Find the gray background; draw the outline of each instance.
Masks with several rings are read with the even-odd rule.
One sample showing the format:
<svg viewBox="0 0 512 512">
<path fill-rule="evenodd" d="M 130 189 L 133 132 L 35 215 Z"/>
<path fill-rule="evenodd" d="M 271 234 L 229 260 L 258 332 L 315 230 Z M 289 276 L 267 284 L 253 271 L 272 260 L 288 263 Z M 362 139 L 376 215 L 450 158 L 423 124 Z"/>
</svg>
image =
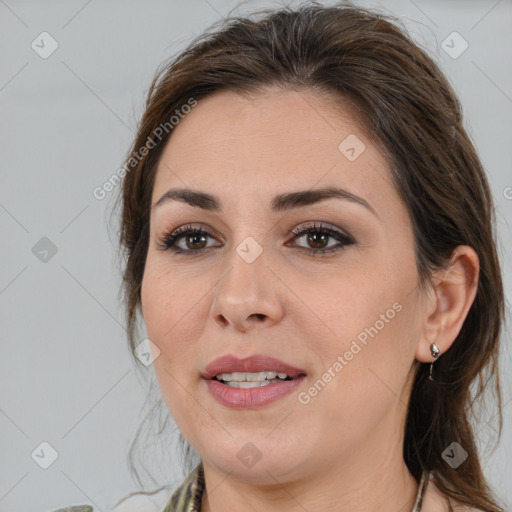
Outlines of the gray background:
<svg viewBox="0 0 512 512">
<path fill-rule="evenodd" d="M 145 92 L 158 65 L 206 27 L 235 7 L 237 2 L 216 0 L 165 1 L 77 0 L 26 1 L 0 0 L 0 145 L 1 173 L 0 204 L 1 247 L 0 294 L 1 357 L 0 418 L 1 446 L 0 469 L 0 512 L 40 512 L 71 504 L 94 503 L 97 510 L 108 510 L 123 496 L 137 488 L 127 469 L 126 452 L 145 403 L 145 380 L 132 363 L 124 333 L 118 293 L 120 275 L 114 260 L 115 232 L 107 226 L 114 193 L 100 202 L 91 193 L 120 167 L 141 114 Z M 507 296 L 512 290 L 511 261 L 512 165 L 512 5 L 509 0 L 405 1 L 390 2 L 355 2 L 362 5 L 384 6 L 402 19 L 415 38 L 432 52 L 452 82 L 463 104 L 468 129 L 487 169 L 496 201 Z M 510 334 L 503 338 L 502 367 L 505 427 L 502 440 L 494 454 L 484 457 L 484 470 L 497 494 L 512 505 L 512 412 Z M 157 471 L 158 483 L 179 482 L 183 475 L 171 442 L 168 449 L 172 462 Z M 470 45 L 456 60 L 443 51 L 441 42 L 456 30 Z M 47 469 L 42 469 L 30 455 L 45 440 L 58 452 L 58 459 Z M 45 60 L 30 45 L 42 31 L 48 31 L 60 46 Z M 43 237 L 49 238 L 58 251 L 43 263 L 32 250 Z M 248 2 L 238 13 L 276 2 Z M 480 434 L 483 439 L 494 432 L 484 425 Z"/>
</svg>

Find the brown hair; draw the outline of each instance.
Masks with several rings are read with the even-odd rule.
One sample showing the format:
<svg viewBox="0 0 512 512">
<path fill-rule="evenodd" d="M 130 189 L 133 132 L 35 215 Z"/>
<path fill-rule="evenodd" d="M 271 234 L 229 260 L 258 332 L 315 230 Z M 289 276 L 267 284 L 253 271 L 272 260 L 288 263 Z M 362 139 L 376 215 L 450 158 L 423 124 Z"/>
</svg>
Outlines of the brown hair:
<svg viewBox="0 0 512 512">
<path fill-rule="evenodd" d="M 461 107 L 451 86 L 431 57 L 412 40 L 396 19 L 373 10 L 344 5 L 327 7 L 310 2 L 295 9 L 263 10 L 248 16 L 226 18 L 192 41 L 189 46 L 159 69 L 149 89 L 145 109 L 133 144 L 125 162 L 125 174 L 120 199 L 122 203 L 120 242 L 125 258 L 123 285 L 129 343 L 132 353 L 139 341 L 136 334 L 137 314 L 140 310 L 140 293 L 148 245 L 151 198 L 157 164 L 171 129 L 155 142 L 155 130 L 192 99 L 198 101 L 216 91 L 227 89 L 243 94 L 260 92 L 271 86 L 329 94 L 355 107 L 369 137 L 377 143 L 389 160 L 393 181 L 411 216 L 415 235 L 417 267 L 422 289 L 426 291 L 433 271 L 444 268 L 455 248 L 460 245 L 470 245 L 478 254 L 480 265 L 478 290 L 458 337 L 448 351 L 434 365 L 434 382 L 428 380 L 429 364 L 418 363 L 406 423 L 403 457 L 412 475 L 418 480 L 423 470 L 432 471 L 437 486 L 444 495 L 467 505 L 491 512 L 498 508 L 480 466 L 470 414 L 478 420 L 473 407 L 492 384 L 497 400 L 500 438 L 502 427 L 501 400 L 498 365 L 499 338 L 505 312 L 503 287 L 497 251 L 493 200 L 481 162 L 463 126 Z M 454 470 L 440 455 L 455 440 L 468 452 L 467 460 Z M 147 154 L 140 156 L 140 150 L 151 138 L 155 143 Z"/>
</svg>

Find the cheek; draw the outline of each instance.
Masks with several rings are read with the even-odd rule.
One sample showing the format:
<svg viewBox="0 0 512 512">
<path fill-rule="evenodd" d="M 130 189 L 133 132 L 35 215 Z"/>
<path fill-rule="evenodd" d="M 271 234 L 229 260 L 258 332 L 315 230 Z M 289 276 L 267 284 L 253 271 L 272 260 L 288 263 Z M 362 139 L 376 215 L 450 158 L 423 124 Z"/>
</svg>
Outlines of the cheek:
<svg viewBox="0 0 512 512">
<path fill-rule="evenodd" d="M 187 419 L 191 414 L 189 408 L 193 406 L 189 392 L 191 370 L 197 367 L 197 350 L 191 338 L 199 337 L 192 326 L 198 325 L 194 305 L 198 303 L 199 293 L 186 295 L 174 275 L 156 264 L 149 258 L 141 285 L 141 299 L 144 321 L 148 337 L 158 348 L 160 352 L 152 365 L 156 376 L 165 402 L 171 415 L 178 425 L 185 427 Z M 190 279 L 188 284 L 182 283 L 190 288 Z M 197 371 L 199 377 L 199 367 Z"/>
<path fill-rule="evenodd" d="M 169 265 L 148 257 L 148 261 L 141 285 L 141 301 L 145 326 L 149 339 L 160 349 L 160 355 L 154 362 L 155 370 L 168 371 L 177 376 L 182 375 L 181 380 L 185 378 L 186 372 L 197 365 L 197 344 L 204 329 L 206 318 L 205 309 L 208 296 L 205 292 L 201 277 L 180 274 L 171 270 Z"/>
<path fill-rule="evenodd" d="M 355 314 L 352 318 L 344 312 L 345 325 L 339 324 L 339 328 L 345 327 L 346 331 L 335 341 L 329 344 L 321 340 L 312 352 L 322 353 L 322 370 L 326 373 L 316 376 L 311 386 L 322 391 L 309 388 L 316 397 L 311 399 L 311 406 L 322 420 L 323 425 L 343 425 L 341 432 L 353 441 L 378 425 L 386 417 L 401 411 L 407 401 L 406 385 L 410 368 L 414 361 L 414 345 L 411 341 L 414 334 L 408 330 L 413 324 L 410 305 L 405 303 L 404 299 L 393 302 L 393 293 L 388 304 L 379 302 L 362 304 L 352 304 L 350 310 Z M 336 436 L 340 434 L 336 428 L 329 433 Z M 385 320 L 381 320 L 380 314 L 384 315 Z"/>
<path fill-rule="evenodd" d="M 418 296 L 410 291 L 415 289 L 416 275 L 413 268 L 402 268 L 401 272 L 384 271 L 383 264 L 366 267 L 365 272 L 347 269 L 337 280 L 331 280 L 323 289 L 323 295 L 314 287 L 310 287 L 309 303 L 320 319 L 307 325 L 303 323 L 303 330 L 309 333 L 309 350 L 318 360 L 319 366 L 326 371 L 330 368 L 336 375 L 335 382 L 336 394 L 348 403 L 360 396 L 370 400 L 382 399 L 379 389 L 385 394 L 391 389 L 399 391 L 414 360 L 415 345 L 419 335 Z M 334 367 L 340 355 L 344 361 Z"/>
<path fill-rule="evenodd" d="M 356 338 L 360 332 L 364 342 L 364 330 L 379 320 L 379 315 L 385 313 L 397 299 L 397 294 L 381 275 L 355 266 L 336 272 L 332 272 L 324 281 L 305 280 L 301 285 L 295 284 L 294 289 L 304 304 L 306 315 L 302 316 L 301 322 L 308 320 L 311 329 L 316 328 L 319 351 L 322 346 L 342 351 L 348 349 L 351 340 Z M 388 316 L 395 314 L 393 309 Z M 325 344 L 327 340 L 331 341 Z"/>
<path fill-rule="evenodd" d="M 168 310 L 170 313 L 174 311 L 170 306 L 169 294 L 164 292 L 169 291 L 166 284 L 155 270 L 151 262 L 148 260 L 141 285 L 141 303 L 144 320 L 149 338 L 159 346 L 160 333 L 164 323 L 163 311 Z"/>
<path fill-rule="evenodd" d="M 157 341 L 163 342 L 168 336 L 172 336 L 174 331 L 185 318 L 187 313 L 199 299 L 200 294 L 193 292 L 199 287 L 191 285 L 190 279 L 184 278 L 156 259 L 149 256 L 141 285 L 141 301 L 145 324 L 149 332 L 151 332 Z"/>
</svg>

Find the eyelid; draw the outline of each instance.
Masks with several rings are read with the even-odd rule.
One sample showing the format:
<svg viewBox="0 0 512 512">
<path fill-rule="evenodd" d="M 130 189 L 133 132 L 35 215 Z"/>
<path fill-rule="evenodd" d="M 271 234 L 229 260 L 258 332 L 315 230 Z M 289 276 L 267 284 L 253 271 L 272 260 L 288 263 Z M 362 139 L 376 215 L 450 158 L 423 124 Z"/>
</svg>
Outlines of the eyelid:
<svg viewBox="0 0 512 512">
<path fill-rule="evenodd" d="M 334 254 L 340 252 L 346 247 L 352 245 L 357 245 L 356 239 L 346 230 L 340 228 L 335 225 L 321 221 L 305 221 L 292 229 L 287 231 L 288 235 L 293 235 L 292 239 L 287 241 L 284 245 L 289 246 L 306 254 L 317 256 L 328 254 Z M 170 251 L 176 255 L 181 254 L 185 254 L 190 256 L 199 255 L 210 252 L 211 249 L 218 246 L 209 246 L 198 249 L 182 249 L 177 246 L 177 241 L 180 241 L 189 234 L 201 234 L 208 238 L 214 239 L 223 237 L 217 235 L 217 231 L 200 223 L 188 223 L 169 231 L 165 231 L 163 235 L 158 238 L 157 249 L 165 251 Z M 337 239 L 338 243 L 331 247 L 319 248 L 310 248 L 291 243 L 295 240 L 315 232 L 320 232 L 327 233 L 327 237 Z"/>
<path fill-rule="evenodd" d="M 216 238 L 221 241 L 224 241 L 224 238 L 217 230 L 206 224 L 201 222 L 189 222 L 184 224 L 178 225 L 177 227 L 166 229 L 162 229 L 162 236 L 168 237 L 172 235 L 178 235 L 184 233 L 188 231 L 199 231 L 207 233 L 210 236 Z"/>
<path fill-rule="evenodd" d="M 344 237 L 354 243 L 356 242 L 355 238 L 345 229 L 340 228 L 336 225 L 324 222 L 325 221 L 306 221 L 293 228 L 290 232 L 291 234 L 301 236 L 304 234 L 303 232 L 307 230 L 330 231 L 335 233 L 341 237 Z M 313 222 L 312 226 L 309 224 Z"/>
<path fill-rule="evenodd" d="M 182 252 L 199 253 L 205 250 L 188 251 L 184 251 L 180 249 L 173 249 L 176 241 L 182 238 L 189 233 L 198 233 L 203 234 L 210 238 L 223 238 L 217 235 L 217 231 L 212 228 L 208 227 L 201 223 L 188 223 L 175 228 L 163 231 L 162 235 L 157 236 L 157 249 L 165 251 L 170 250 L 174 251 L 175 253 Z M 168 242 L 172 239 L 172 243 Z"/>
</svg>

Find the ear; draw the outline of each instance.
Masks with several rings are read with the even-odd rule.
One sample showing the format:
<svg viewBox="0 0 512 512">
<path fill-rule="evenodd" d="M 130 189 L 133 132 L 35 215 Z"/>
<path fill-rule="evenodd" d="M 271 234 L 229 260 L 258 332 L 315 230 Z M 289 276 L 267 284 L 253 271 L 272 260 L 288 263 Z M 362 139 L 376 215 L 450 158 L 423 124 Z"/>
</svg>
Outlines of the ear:
<svg viewBox="0 0 512 512">
<path fill-rule="evenodd" d="M 461 329 L 464 321 L 476 295 L 478 285 L 479 269 L 479 259 L 474 249 L 468 246 L 458 246 L 454 251 L 447 268 L 440 271 L 433 276 L 433 290 L 425 300 L 423 326 L 419 343 L 416 348 L 415 356 L 418 361 L 425 362 L 431 362 L 435 360 L 431 353 L 431 344 L 435 343 L 440 349 L 440 356 L 447 351 L 455 340 Z"/>
</svg>

